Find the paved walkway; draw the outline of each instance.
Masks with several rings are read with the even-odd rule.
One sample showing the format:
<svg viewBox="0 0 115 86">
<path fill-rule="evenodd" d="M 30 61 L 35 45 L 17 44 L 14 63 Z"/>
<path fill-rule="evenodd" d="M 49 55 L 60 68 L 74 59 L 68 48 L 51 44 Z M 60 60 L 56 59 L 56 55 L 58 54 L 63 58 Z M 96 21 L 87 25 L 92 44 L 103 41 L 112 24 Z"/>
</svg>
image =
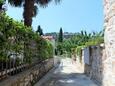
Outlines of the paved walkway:
<svg viewBox="0 0 115 86">
<path fill-rule="evenodd" d="M 43 77 L 35 86 L 97 86 L 96 84 L 87 77 L 81 72 L 80 72 L 79 68 L 78 68 L 74 65 L 72 64 L 70 59 L 66 58 L 68 59 L 64 59 L 60 62 L 62 63 L 56 68 L 54 68 L 47 74 L 45 74 L 47 75 Z"/>
</svg>

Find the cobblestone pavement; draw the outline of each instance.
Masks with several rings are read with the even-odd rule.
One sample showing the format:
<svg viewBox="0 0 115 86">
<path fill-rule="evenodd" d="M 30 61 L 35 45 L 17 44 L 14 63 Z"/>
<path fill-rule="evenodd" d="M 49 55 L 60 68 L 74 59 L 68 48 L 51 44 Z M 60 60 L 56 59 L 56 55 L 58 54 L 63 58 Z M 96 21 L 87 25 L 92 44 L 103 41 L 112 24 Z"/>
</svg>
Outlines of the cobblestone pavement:
<svg viewBox="0 0 115 86">
<path fill-rule="evenodd" d="M 67 58 L 66 59 L 62 59 L 61 62 L 61 64 L 56 68 L 54 68 L 40 80 L 35 86 L 97 86 L 97 85 L 82 73 L 76 66 L 72 64 L 71 59 Z"/>
</svg>

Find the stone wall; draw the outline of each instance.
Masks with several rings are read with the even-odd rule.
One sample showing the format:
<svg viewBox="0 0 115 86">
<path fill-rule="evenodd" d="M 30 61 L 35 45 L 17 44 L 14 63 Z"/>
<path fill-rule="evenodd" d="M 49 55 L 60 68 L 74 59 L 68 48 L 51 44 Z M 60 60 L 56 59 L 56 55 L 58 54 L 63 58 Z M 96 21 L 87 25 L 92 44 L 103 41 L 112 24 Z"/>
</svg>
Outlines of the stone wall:
<svg viewBox="0 0 115 86">
<path fill-rule="evenodd" d="M 104 59 L 104 67 L 103 72 L 104 70 L 103 85 L 106 86 L 115 86 L 115 0 L 104 0 L 104 22 L 105 36 L 105 44 L 106 54 L 107 58 Z"/>
<path fill-rule="evenodd" d="M 115 81 L 114 74 L 115 72 L 113 68 L 114 64 L 112 62 L 114 61 L 109 59 L 110 60 L 108 60 L 106 48 L 103 46 L 93 46 L 89 47 L 89 53 L 87 49 L 87 51 L 83 51 L 85 50 L 84 48 L 82 52 L 87 52 L 88 52 L 89 56 L 88 54 L 89 58 L 88 56 L 89 63 L 88 63 L 85 61 L 83 60 L 87 60 L 83 58 L 85 58 L 85 54 L 83 53 L 81 54 L 83 54 L 82 57 L 82 66 L 84 63 L 84 71 L 86 75 L 90 77 L 90 79 L 94 80 L 99 86 L 115 86 L 115 82 L 114 79 Z"/>
<path fill-rule="evenodd" d="M 92 46 L 90 47 L 87 48 L 87 51 L 84 52 L 87 53 L 88 52 L 89 56 L 88 54 L 89 57 L 88 58 L 89 62 L 88 60 L 89 63 L 87 63 L 86 61 L 82 62 L 84 63 L 84 71 L 86 75 L 90 77 L 90 79 L 92 79 L 97 83 L 100 85 L 102 85 L 103 80 L 102 82 L 103 78 L 103 60 L 106 56 L 105 55 L 105 51 L 104 46 Z M 82 54 L 82 58 L 85 58 L 85 56 L 83 55 Z M 84 51 L 86 49 L 83 49 L 83 53 Z M 83 59 L 85 60 L 87 59 Z"/>
<path fill-rule="evenodd" d="M 105 29 L 104 37 L 105 45 L 105 49 L 97 51 L 98 50 L 92 50 L 92 55 L 95 57 L 91 57 L 91 64 L 85 64 L 85 68 L 84 66 L 86 74 L 90 76 L 92 78 L 96 80 L 102 84 L 104 86 L 115 86 L 115 0 L 104 0 L 104 31 Z M 100 52 L 101 52 L 103 51 L 105 52 L 101 54 Z M 96 53 L 93 53 L 94 52 Z"/>
<path fill-rule="evenodd" d="M 15 76 L 9 77 L 9 78 L 5 80 L 0 83 L 0 86 L 32 86 L 45 74 L 54 66 L 54 59 L 49 59 L 47 60 L 41 64 L 36 65 L 33 67 Z"/>
</svg>

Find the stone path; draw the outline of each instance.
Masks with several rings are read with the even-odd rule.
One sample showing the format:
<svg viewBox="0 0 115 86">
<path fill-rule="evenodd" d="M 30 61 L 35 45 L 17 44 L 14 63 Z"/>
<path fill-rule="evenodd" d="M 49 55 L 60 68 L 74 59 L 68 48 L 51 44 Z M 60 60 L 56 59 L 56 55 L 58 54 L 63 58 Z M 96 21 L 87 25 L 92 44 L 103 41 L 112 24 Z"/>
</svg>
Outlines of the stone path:
<svg viewBox="0 0 115 86">
<path fill-rule="evenodd" d="M 53 68 L 47 75 L 46 73 L 46 77 L 45 75 L 35 86 L 97 86 L 97 85 L 82 73 L 76 66 L 71 63 L 71 59 L 67 58 L 68 59 L 62 59 L 61 63 L 57 68 Z"/>
</svg>

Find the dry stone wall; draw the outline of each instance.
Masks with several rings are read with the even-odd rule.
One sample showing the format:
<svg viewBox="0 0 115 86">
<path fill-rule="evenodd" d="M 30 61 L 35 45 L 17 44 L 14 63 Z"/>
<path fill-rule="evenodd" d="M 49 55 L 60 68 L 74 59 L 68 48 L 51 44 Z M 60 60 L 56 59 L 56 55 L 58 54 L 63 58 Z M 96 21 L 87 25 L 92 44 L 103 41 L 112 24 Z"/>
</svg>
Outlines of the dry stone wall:
<svg viewBox="0 0 115 86">
<path fill-rule="evenodd" d="M 105 36 L 105 44 L 106 58 L 104 60 L 104 67 L 103 72 L 104 70 L 103 85 L 106 86 L 115 86 L 115 0 L 104 0 L 104 15 L 105 19 L 104 22 Z"/>
<path fill-rule="evenodd" d="M 82 64 L 84 64 L 84 71 L 86 75 L 90 77 L 90 79 L 92 79 L 100 86 L 115 86 L 115 80 L 114 82 L 115 78 L 114 76 L 115 72 L 114 67 L 115 67 L 113 62 L 114 60 L 107 56 L 107 50 L 105 46 L 92 46 L 88 48 L 87 47 L 87 51 L 83 51 L 86 49 L 84 49 L 81 51 L 87 53 L 88 51 L 89 56 L 88 54 L 89 58 L 88 56 L 89 63 L 88 63 L 85 61 L 84 60 L 88 59 L 86 58 L 84 53 L 83 52 L 82 58 L 83 62 L 82 60 Z M 89 52 L 88 50 L 89 48 Z M 109 52 L 109 49 L 108 50 Z"/>
<path fill-rule="evenodd" d="M 28 70 L 21 73 L 15 76 L 9 77 L 9 78 L 5 80 L 0 83 L 0 86 L 34 86 L 35 83 L 44 75 L 54 66 L 54 59 L 49 59 L 44 62 L 44 63 L 36 65 L 33 67 L 29 69 Z"/>
<path fill-rule="evenodd" d="M 88 65 L 86 63 L 85 68 L 87 70 L 85 70 L 87 74 L 90 75 L 91 78 L 95 78 L 94 79 L 99 81 L 104 86 L 115 86 L 115 0 L 104 0 L 104 26 L 105 34 L 104 38 L 105 42 L 105 46 L 104 53 L 102 55 L 100 54 L 97 56 L 95 55 L 96 53 L 93 55 L 95 57 L 95 61 L 93 58 L 92 60 L 92 64 Z M 102 63 L 102 66 L 98 68 L 98 65 L 101 65 L 99 62 L 101 62 Z M 99 76 L 100 75 L 99 71 L 102 72 L 101 76 L 103 77 Z M 98 51 L 94 51 L 92 52 L 97 52 Z M 99 57 L 100 57 L 100 59 L 96 58 Z M 94 65 L 94 68 L 91 67 Z M 98 71 L 97 73 L 95 72 Z M 88 73 L 89 70 L 89 74 Z"/>
<path fill-rule="evenodd" d="M 84 71 L 86 75 L 90 77 L 90 79 L 92 79 L 97 83 L 100 85 L 102 85 L 103 81 L 102 82 L 103 78 L 103 66 L 104 68 L 103 64 L 103 60 L 105 57 L 105 51 L 104 46 L 90 46 L 92 47 L 88 47 L 86 52 L 85 50 L 84 52 L 85 48 L 84 50 L 83 48 L 83 52 L 87 53 L 88 52 L 89 56 L 88 54 L 89 58 L 88 56 L 89 63 L 87 63 L 86 61 L 82 62 L 84 63 Z M 85 53 L 83 56 L 82 54 L 82 58 L 86 58 L 86 59 L 83 60 L 86 60 L 87 58 L 85 57 Z"/>
</svg>

